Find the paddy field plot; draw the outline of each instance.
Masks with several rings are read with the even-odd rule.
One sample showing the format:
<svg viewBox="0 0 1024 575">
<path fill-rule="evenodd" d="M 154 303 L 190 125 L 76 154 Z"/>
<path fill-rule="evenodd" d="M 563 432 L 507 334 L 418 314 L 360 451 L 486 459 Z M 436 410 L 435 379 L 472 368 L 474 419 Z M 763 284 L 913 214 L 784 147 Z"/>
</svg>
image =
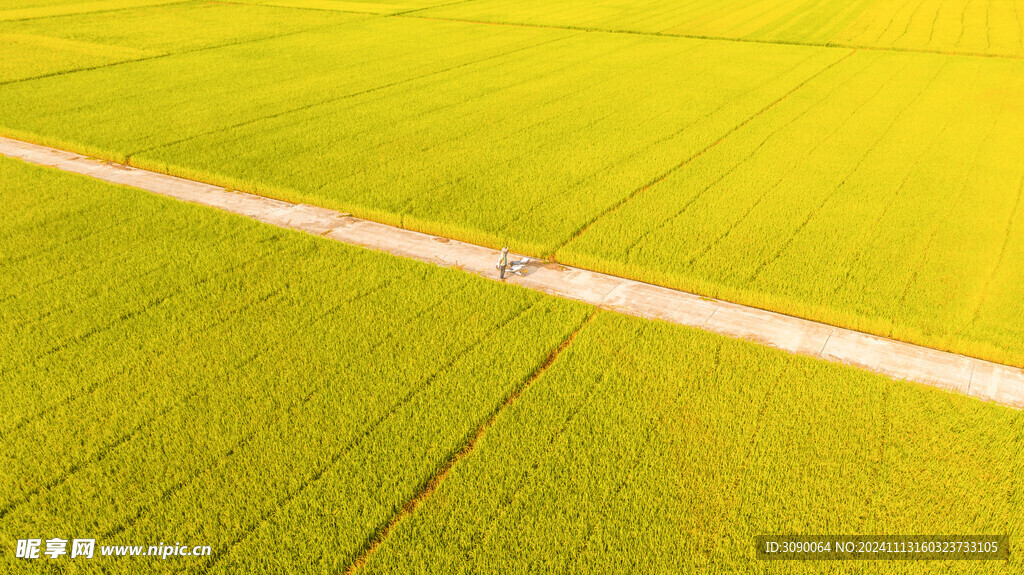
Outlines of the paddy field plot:
<svg viewBox="0 0 1024 575">
<path fill-rule="evenodd" d="M 123 3 L 125 8 L 114 11 L 85 11 L 57 18 L 28 18 L 5 22 L 4 15 L 13 11 L 0 9 L 0 85 L 27 79 L 107 66 L 128 61 L 149 60 L 174 53 L 189 52 L 283 35 L 328 26 L 341 20 L 338 15 L 260 6 L 249 7 L 208 2 L 185 2 L 172 6 L 147 6 L 145 2 Z"/>
<path fill-rule="evenodd" d="M 76 176 L 0 158 L 0 197 L 15 210 L 0 223 L 0 318 L 8 328 L 0 341 L 1 390 L 0 565 L 13 566 L 13 540 L 29 537 L 91 537 L 122 544 L 178 540 L 212 545 L 211 559 L 176 559 L 183 572 L 341 572 L 368 549 L 387 524 L 395 524 L 362 566 L 365 572 L 504 572 L 523 566 L 536 570 L 617 571 L 646 568 L 684 572 L 714 568 L 755 573 L 782 569 L 753 559 L 749 539 L 762 532 L 925 533 L 1007 532 L 1016 544 L 1010 564 L 932 563 L 896 567 L 910 573 L 1011 573 L 1019 569 L 1024 495 L 1017 480 L 1024 469 L 1024 417 L 1021 412 L 677 326 L 616 315 L 450 270 L 439 269 Z M 82 572 L 130 573 L 170 565 L 139 558 L 108 559 L 82 565 Z M 414 511 L 393 520 L 443 469 L 449 471 Z M 45 559 L 16 565 L 37 572 L 57 572 L 68 563 Z"/>
<path fill-rule="evenodd" d="M 475 0 L 419 11 L 420 16 L 613 31 L 726 38 L 762 42 L 783 42 L 819 45 L 840 45 L 871 48 L 1020 57 L 1024 55 L 1023 0 L 849 0 L 759 0 L 740 2 L 725 0 L 641 0 L 633 2 L 602 0 L 583 2 L 572 0 Z"/>
<path fill-rule="evenodd" d="M 308 540 L 319 551 L 277 558 L 294 566 L 313 561 L 344 564 L 374 532 L 544 360 L 591 312 L 582 306 L 427 266 L 255 223 L 246 219 L 4 160 L 0 166 L 3 199 L 19 213 L 0 224 L 3 248 L 2 361 L 0 511 L 4 571 L 13 565 L 13 542 L 20 538 L 96 535 L 96 539 L 165 540 L 170 532 L 214 547 L 212 562 L 188 566 L 229 572 L 248 539 L 297 515 L 330 516 L 338 527 Z M 321 482 L 343 486 L 345 505 L 317 510 Z M 104 569 L 138 573 L 139 563 L 113 561 Z"/>
<path fill-rule="evenodd" d="M 1024 499 L 1013 478 L 1022 469 L 1020 413 L 1000 410 L 1002 422 L 986 430 L 974 423 L 981 405 L 913 385 L 895 384 L 862 373 L 672 326 L 603 313 L 593 320 L 520 401 L 503 411 L 469 458 L 452 470 L 441 489 L 395 529 L 366 565 L 365 573 L 439 572 L 462 573 L 502 573 L 518 569 L 549 572 L 806 573 L 1009 573 L 1019 570 L 1020 557 L 1006 562 L 776 562 L 755 560 L 751 543 L 759 533 L 1021 531 Z"/>
<path fill-rule="evenodd" d="M 385 15 L 406 14 L 449 3 L 452 0 L 400 0 L 396 2 L 369 0 L 235 0 L 240 4 L 276 6 L 324 11 L 336 11 L 354 13 L 379 14 Z"/>
<path fill-rule="evenodd" d="M 0 9 L 0 21 L 25 20 L 73 14 L 106 12 L 123 10 L 140 7 L 180 3 L 184 0 L 19 0 L 5 3 Z"/>
<path fill-rule="evenodd" d="M 16 60 L 20 80 L 0 85 L 0 133 L 262 194 L 349 211 L 362 217 L 577 265 L 1004 363 L 1024 365 L 1024 250 L 1024 159 L 1018 145 L 1024 135 L 1024 68 L 1018 58 L 961 56 L 486 24 L 428 19 L 426 10 L 402 16 L 251 5 L 184 3 L 111 12 L 0 22 L 0 34 L 159 52 L 159 56 L 36 78 L 30 54 Z M 149 33 L 146 27 L 119 24 L 196 20 L 201 34 Z M 266 39 L 238 24 L 253 18 L 292 30 Z M 670 19 L 668 4 L 637 4 L 650 19 Z M 440 9 L 455 11 L 497 5 L 475 0 Z M 566 3 L 565 14 L 585 13 Z"/>
</svg>

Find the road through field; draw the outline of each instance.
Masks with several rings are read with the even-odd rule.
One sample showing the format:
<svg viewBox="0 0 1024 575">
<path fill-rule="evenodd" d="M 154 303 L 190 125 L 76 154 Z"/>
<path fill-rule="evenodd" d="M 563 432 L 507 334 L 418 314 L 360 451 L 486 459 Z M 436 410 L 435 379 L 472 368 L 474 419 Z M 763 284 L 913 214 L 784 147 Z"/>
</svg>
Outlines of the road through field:
<svg viewBox="0 0 1024 575">
<path fill-rule="evenodd" d="M 386 224 L 518 253 L 1024 369 L 1024 268 L 1014 265 L 1024 254 L 1024 156 L 1018 153 L 1024 122 L 1024 71 L 1019 60 L 695 39 L 681 37 L 482 24 L 194 1 L 154 9 L 0 22 L 0 135 L 295 203 L 316 205 Z M 293 0 L 335 6 L 336 0 Z"/>
<path fill-rule="evenodd" d="M 1024 370 L 1017 368 L 865 334 L 820 323 L 586 270 L 536 261 L 527 267 L 526 276 L 511 276 L 507 281 L 557 296 L 569 298 L 633 316 L 664 320 L 835 362 L 853 365 L 898 379 L 909 380 L 1024 409 Z M 6 138 L 0 138 L 0 155 L 121 184 L 251 217 L 269 224 L 296 229 L 344 242 L 494 278 L 495 249 L 430 235 L 352 217 L 341 212 L 302 204 L 294 204 L 118 164 Z"/>
</svg>

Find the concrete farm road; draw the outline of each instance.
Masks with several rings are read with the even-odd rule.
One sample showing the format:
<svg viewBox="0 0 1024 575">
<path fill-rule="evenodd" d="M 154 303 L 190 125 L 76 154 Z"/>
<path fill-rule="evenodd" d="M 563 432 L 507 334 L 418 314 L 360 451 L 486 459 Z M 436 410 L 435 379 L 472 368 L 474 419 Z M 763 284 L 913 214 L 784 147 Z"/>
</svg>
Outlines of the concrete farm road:
<svg viewBox="0 0 1024 575">
<path fill-rule="evenodd" d="M 1004 365 L 901 342 L 794 317 L 669 289 L 597 272 L 538 261 L 528 266 L 526 276 L 511 275 L 506 281 L 557 296 L 581 301 L 601 308 L 630 315 L 676 323 L 833 362 L 852 365 L 900 380 L 908 380 L 1024 409 L 1024 370 Z M 0 154 L 34 164 L 51 167 L 247 216 L 276 226 L 303 231 L 347 243 L 497 279 L 494 264 L 498 258 L 497 250 L 360 219 L 333 210 L 286 202 L 82 156 L 65 151 L 0 137 Z"/>
</svg>

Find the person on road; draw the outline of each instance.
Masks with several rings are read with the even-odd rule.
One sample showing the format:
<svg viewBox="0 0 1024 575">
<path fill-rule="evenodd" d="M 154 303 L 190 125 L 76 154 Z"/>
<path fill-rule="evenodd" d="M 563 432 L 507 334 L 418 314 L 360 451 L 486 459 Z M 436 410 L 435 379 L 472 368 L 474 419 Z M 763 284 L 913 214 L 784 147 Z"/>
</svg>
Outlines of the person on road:
<svg viewBox="0 0 1024 575">
<path fill-rule="evenodd" d="M 508 265 L 508 257 L 509 249 L 506 245 L 501 251 L 496 267 L 499 271 L 499 277 L 501 280 L 505 278 L 506 269 Z"/>
</svg>

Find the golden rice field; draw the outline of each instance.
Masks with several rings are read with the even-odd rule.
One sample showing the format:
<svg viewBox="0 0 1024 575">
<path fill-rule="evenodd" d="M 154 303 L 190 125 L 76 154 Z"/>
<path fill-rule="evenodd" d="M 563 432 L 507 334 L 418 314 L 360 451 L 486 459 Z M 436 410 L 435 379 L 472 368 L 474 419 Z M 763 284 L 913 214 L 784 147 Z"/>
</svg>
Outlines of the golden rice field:
<svg viewBox="0 0 1024 575">
<path fill-rule="evenodd" d="M 1024 258 L 1023 159 L 1018 148 L 1024 131 L 1024 75 L 1018 55 L 952 56 L 927 47 L 908 52 L 821 41 L 752 42 L 652 34 L 640 22 L 676 24 L 683 15 L 708 24 L 806 17 L 813 24 L 839 3 L 817 3 L 818 14 L 793 1 L 766 12 L 767 3 L 637 3 L 625 11 L 606 4 L 465 1 L 431 9 L 424 3 L 396 5 L 319 0 L 315 2 L 231 3 L 181 2 L 53 16 L 0 20 L 3 60 L 0 69 L 0 133 L 272 196 L 345 210 L 364 217 L 536 256 L 1013 365 L 1024 365 L 1024 271 L 1014 263 Z M 977 5 L 1002 15 L 1009 3 L 974 1 L 965 14 L 964 42 L 974 42 Z M 883 4 L 842 4 L 851 23 L 878 16 Z M 77 3 L 65 2 L 31 9 L 70 10 Z M 491 25 L 482 21 L 531 23 L 545 26 Z M 717 38 L 741 37 L 723 26 Z M 916 19 L 934 8 L 922 3 Z"/>
<path fill-rule="evenodd" d="M 928 573 L 1016 574 L 1024 571 L 1024 417 L 1020 411 L 681 327 L 621 316 L 575 303 L 72 175 L 0 158 L 0 492 L 0 573 Z M 0 3 L 0 135 L 498 248 L 1016 366 L 1024 359 L 1024 0 L 520 0 L 5 0 Z M 770 534 L 997 534 L 1011 537 L 1009 561 L 763 561 L 755 557 L 755 537 Z M 19 540 L 96 537 L 96 559 L 19 558 Z M 114 549 L 178 542 L 209 546 L 202 557 L 113 557 Z"/>
<path fill-rule="evenodd" d="M 1019 573 L 1024 521 L 1024 412 L 674 325 L 629 318 L 462 273 L 384 255 L 125 188 L 0 158 L 0 194 L 15 213 L 0 222 L 0 320 L 9 328 L 0 335 L 0 458 L 0 571 L 15 573 L 301 573 L 520 572 L 702 572 L 791 573 L 794 563 L 756 560 L 751 541 L 760 533 L 997 533 L 1012 536 L 1011 562 L 958 561 L 867 564 L 867 573 Z M 30 538 L 97 538 L 94 558 L 15 558 L 15 541 Z M 205 557 L 115 556 L 113 550 L 167 541 L 210 546 Z M 809 572 L 847 572 L 843 563 L 811 563 Z"/>
<path fill-rule="evenodd" d="M 1024 3 L 1020 0 L 852 0 L 846 2 L 831 0 L 762 0 L 740 1 L 716 0 L 641 0 L 630 2 L 611 0 L 581 1 L 501 0 L 475 0 L 444 5 L 421 12 L 422 16 L 589 29 L 788 43 L 1020 57 L 1024 54 Z"/>
</svg>

